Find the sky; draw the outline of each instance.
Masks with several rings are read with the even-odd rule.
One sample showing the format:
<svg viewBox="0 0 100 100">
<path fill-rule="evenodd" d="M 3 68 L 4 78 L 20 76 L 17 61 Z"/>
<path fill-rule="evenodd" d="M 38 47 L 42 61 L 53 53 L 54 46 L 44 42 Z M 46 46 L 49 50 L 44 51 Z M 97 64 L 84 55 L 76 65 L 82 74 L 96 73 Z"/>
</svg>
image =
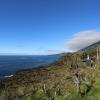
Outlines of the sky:
<svg viewBox="0 0 100 100">
<path fill-rule="evenodd" d="M 94 42 L 96 42 L 100 40 L 100 0 L 0 0 L 0 54 L 30 54 L 34 55 L 53 54 L 77 50 L 89 45 Z"/>
</svg>

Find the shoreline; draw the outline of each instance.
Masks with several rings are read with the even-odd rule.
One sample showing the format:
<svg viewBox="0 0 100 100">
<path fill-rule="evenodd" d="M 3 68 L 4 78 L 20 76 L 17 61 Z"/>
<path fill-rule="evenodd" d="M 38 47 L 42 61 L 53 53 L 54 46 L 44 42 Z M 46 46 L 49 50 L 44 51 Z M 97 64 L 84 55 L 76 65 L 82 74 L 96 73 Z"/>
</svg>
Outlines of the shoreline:
<svg viewBox="0 0 100 100">
<path fill-rule="evenodd" d="M 57 58 L 59 59 L 55 61 L 50 64 L 46 64 L 33 67 L 34 68 L 21 69 L 16 71 L 15 74 L 8 75 L 2 76 L 5 78 L 0 79 L 0 81 L 8 80 L 8 79 L 12 78 L 17 75 L 17 74 L 21 72 L 24 73 L 25 72 L 35 70 L 33 71 L 38 70 L 39 70 L 50 67 L 50 66 L 55 65 L 56 61 L 57 63 L 61 57 L 59 58 Z"/>
</svg>

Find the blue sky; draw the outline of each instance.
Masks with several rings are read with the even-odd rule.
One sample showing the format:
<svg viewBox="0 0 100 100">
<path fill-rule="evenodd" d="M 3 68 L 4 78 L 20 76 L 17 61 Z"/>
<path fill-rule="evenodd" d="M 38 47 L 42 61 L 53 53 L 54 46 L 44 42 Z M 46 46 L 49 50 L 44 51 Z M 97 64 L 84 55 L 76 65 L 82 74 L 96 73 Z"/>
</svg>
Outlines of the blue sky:
<svg viewBox="0 0 100 100">
<path fill-rule="evenodd" d="M 25 54 L 51 54 L 70 50 L 69 45 L 65 45 L 67 41 L 74 41 L 72 40 L 75 34 L 79 32 L 85 32 L 89 30 L 95 30 L 94 35 L 96 31 L 99 34 L 100 26 L 100 0 L 0 0 L 0 53 L 6 53 Z"/>
</svg>

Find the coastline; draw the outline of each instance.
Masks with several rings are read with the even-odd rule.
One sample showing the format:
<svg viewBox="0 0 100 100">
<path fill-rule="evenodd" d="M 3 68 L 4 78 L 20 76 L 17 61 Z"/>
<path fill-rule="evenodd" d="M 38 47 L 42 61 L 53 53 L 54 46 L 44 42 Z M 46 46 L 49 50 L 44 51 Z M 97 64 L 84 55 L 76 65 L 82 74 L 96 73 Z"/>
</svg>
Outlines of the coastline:
<svg viewBox="0 0 100 100">
<path fill-rule="evenodd" d="M 1 62 L 1 67 L 0 65 L 1 70 L 0 75 L 0 80 L 5 80 L 6 78 L 10 78 L 11 75 L 14 75 L 18 72 L 27 70 L 31 70 L 36 69 L 40 67 L 45 67 L 53 63 L 61 57 L 58 55 L 50 55 L 48 56 L 25 56 L 24 55 L 25 59 L 21 59 L 24 57 L 22 56 L 17 56 L 17 58 L 13 56 L 10 57 L 10 59 L 8 59 L 8 56 L 1 56 L 0 60 Z M 11 67 L 11 71 L 10 69 Z"/>
</svg>

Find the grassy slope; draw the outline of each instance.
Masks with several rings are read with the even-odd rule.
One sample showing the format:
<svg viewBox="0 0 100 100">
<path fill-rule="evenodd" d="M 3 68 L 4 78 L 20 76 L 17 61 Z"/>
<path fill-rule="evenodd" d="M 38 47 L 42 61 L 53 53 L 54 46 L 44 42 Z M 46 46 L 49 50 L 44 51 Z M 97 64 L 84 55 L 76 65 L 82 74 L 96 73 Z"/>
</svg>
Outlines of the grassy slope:
<svg viewBox="0 0 100 100">
<path fill-rule="evenodd" d="M 61 89 L 61 93 L 56 95 L 55 96 L 55 91 L 57 91 L 57 87 L 54 86 L 56 85 L 51 83 L 45 87 L 51 89 L 49 90 L 52 95 L 50 95 L 55 97 L 55 99 L 53 100 L 100 100 L 100 72 L 99 74 L 100 69 L 99 66 L 100 68 L 100 63 L 96 62 L 97 64 L 97 66 L 95 67 L 80 68 L 78 69 L 81 74 L 85 75 L 85 79 L 86 77 L 85 82 L 88 82 L 86 83 L 91 84 L 92 80 L 94 82 L 93 85 L 92 85 L 90 90 L 83 96 L 78 96 L 77 93 L 76 88 L 76 84 L 74 82 L 74 76 L 67 73 L 67 75 L 64 70 L 68 71 L 67 70 L 69 69 L 66 69 L 66 68 L 62 70 L 60 68 L 60 72 L 61 70 L 65 75 L 66 76 L 61 76 L 63 77 L 59 80 L 57 80 L 53 83 L 60 82 L 61 82 L 60 84 L 61 88 L 59 89 Z M 25 100 L 49 100 L 48 98 L 50 97 L 47 95 L 48 94 L 44 92 L 43 89 L 39 89 L 36 93 L 31 96 L 27 96 L 22 99 Z M 85 84 L 82 84 L 81 87 L 81 91 L 85 93 L 86 89 Z M 65 79 L 63 78 L 66 77 Z"/>
<path fill-rule="evenodd" d="M 18 72 L 14 77 L 8 79 L 3 81 L 1 86 L 0 99 L 1 100 L 100 100 L 100 95 L 99 97 L 100 91 L 100 72 L 99 74 L 100 68 L 100 63 L 98 62 L 96 62 L 96 66 L 94 67 L 84 67 L 83 64 L 80 64 L 80 67 L 76 69 L 76 64 L 78 64 L 81 62 L 80 57 L 78 54 L 68 54 L 64 56 L 59 60 L 59 61 L 54 64 L 50 65 L 46 68 L 41 68 L 29 70 L 23 71 Z M 75 75 L 76 71 L 84 80 L 84 81 L 81 85 L 81 92 L 86 94 L 82 97 L 83 96 L 78 96 L 76 83 L 75 79 Z M 88 84 L 89 88 L 88 88 L 86 84 Z M 87 93 L 87 89 L 89 90 Z M 53 99 L 54 98 L 56 99 Z"/>
</svg>

